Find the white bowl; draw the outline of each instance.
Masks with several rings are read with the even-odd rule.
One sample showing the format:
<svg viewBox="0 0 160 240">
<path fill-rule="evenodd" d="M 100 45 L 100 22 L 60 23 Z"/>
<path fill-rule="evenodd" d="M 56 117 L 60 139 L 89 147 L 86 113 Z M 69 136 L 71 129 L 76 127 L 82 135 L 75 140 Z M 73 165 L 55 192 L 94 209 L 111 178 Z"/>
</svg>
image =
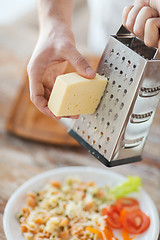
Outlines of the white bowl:
<svg viewBox="0 0 160 240">
<path fill-rule="evenodd" d="M 38 175 L 32 178 L 25 183 L 20 187 L 17 190 L 11 197 L 8 202 L 5 209 L 3 219 L 4 229 L 7 240 L 24 240 L 24 237 L 22 236 L 19 224 L 16 218 L 17 214 L 25 202 L 26 197 L 26 193 L 32 191 L 37 190 L 41 188 L 51 179 L 55 180 L 62 181 L 68 176 L 79 176 L 81 180 L 88 181 L 94 181 L 100 186 L 107 184 L 111 187 L 113 187 L 117 185 L 121 182 L 125 181 L 125 177 L 114 172 L 110 170 L 105 170 L 97 168 L 89 167 L 63 167 L 65 168 L 60 168 L 48 171 Z M 159 219 L 157 211 L 155 206 L 153 202 L 149 196 L 145 191 L 141 189 L 138 193 L 130 194 L 130 196 L 135 197 L 139 201 L 141 209 L 149 216 L 151 220 L 151 224 L 148 230 L 144 233 L 136 237 L 135 240 L 157 240 L 159 232 Z M 119 240 L 123 240 L 121 236 L 120 231 L 116 231 L 117 236 Z"/>
</svg>

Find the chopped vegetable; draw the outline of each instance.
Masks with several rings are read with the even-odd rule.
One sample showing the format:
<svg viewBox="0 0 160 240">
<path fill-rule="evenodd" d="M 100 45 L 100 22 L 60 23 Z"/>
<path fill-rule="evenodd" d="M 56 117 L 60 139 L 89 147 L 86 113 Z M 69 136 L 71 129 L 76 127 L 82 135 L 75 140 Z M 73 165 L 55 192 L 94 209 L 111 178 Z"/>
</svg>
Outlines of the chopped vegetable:
<svg viewBox="0 0 160 240">
<path fill-rule="evenodd" d="M 102 232 L 103 238 L 106 240 L 114 240 L 112 239 L 117 240 L 118 240 L 114 235 L 112 231 L 109 227 L 106 227 Z"/>
<path fill-rule="evenodd" d="M 131 237 L 129 236 L 129 232 L 128 232 L 124 229 L 122 229 L 122 236 L 123 240 L 132 240 L 136 237 L 134 236 L 135 237 Z"/>
<path fill-rule="evenodd" d="M 114 229 L 126 229 L 126 233 L 125 231 L 122 232 L 125 240 L 130 239 L 128 234 L 127 236 L 127 232 L 131 234 L 138 234 L 142 233 L 147 230 L 150 224 L 150 218 L 144 213 L 139 209 L 139 204 L 137 200 L 132 198 L 119 198 L 115 203 L 115 204 L 103 209 L 102 214 L 102 215 L 106 217 L 105 219 L 108 226 L 112 227 Z"/>
<path fill-rule="evenodd" d="M 119 213 L 114 205 L 112 205 L 107 208 L 103 209 L 103 213 L 102 211 L 103 216 L 106 216 L 106 223 L 111 227 L 115 229 L 120 229 L 122 228 L 122 224 L 120 220 L 120 213 Z"/>
<path fill-rule="evenodd" d="M 92 233 L 97 235 L 97 236 L 102 238 L 103 240 L 103 237 L 100 231 L 96 229 L 95 229 L 92 227 L 86 227 L 85 231 L 86 230 L 87 230 Z"/>
<path fill-rule="evenodd" d="M 119 213 L 121 213 L 122 209 L 125 209 L 123 208 L 130 210 L 128 209 L 132 209 L 135 208 L 133 209 L 139 208 L 139 204 L 137 200 L 133 198 L 125 197 L 117 199 L 116 203 L 115 201 L 115 206 Z"/>
<path fill-rule="evenodd" d="M 141 186 L 141 179 L 139 177 L 135 176 L 131 177 L 132 176 L 128 176 L 128 180 L 123 183 L 120 185 L 116 187 L 112 190 L 111 189 L 111 194 L 113 194 L 114 195 L 116 199 L 123 197 L 130 193 L 135 192 L 137 192 L 138 191 L 140 186 Z"/>
<path fill-rule="evenodd" d="M 121 214 L 121 221 L 123 226 L 125 230 L 132 234 L 138 234 L 142 233 L 147 230 L 150 224 L 150 218 L 144 213 L 139 209 L 128 211 L 127 211 L 124 209 Z"/>
</svg>

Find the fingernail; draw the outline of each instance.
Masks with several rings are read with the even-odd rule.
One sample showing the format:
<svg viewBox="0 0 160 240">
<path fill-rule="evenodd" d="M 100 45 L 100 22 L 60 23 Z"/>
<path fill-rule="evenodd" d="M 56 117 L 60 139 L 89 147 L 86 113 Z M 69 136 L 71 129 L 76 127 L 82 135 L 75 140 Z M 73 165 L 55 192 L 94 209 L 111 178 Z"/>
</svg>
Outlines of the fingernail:
<svg viewBox="0 0 160 240">
<path fill-rule="evenodd" d="M 87 75 L 95 75 L 95 71 L 90 67 L 89 67 L 85 69 L 87 70 L 86 71 Z"/>
</svg>

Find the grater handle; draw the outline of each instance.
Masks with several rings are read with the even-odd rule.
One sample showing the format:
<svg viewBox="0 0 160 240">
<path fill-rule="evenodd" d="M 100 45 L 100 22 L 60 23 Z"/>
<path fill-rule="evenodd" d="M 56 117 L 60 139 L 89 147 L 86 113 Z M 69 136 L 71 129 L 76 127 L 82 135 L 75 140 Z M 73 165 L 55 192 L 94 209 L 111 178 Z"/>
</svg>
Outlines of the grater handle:
<svg viewBox="0 0 160 240">
<path fill-rule="evenodd" d="M 116 36 L 118 36 L 121 37 L 119 36 L 126 37 L 134 37 L 134 34 L 132 33 L 122 25 L 121 26 L 118 31 L 117 30 Z"/>
<path fill-rule="evenodd" d="M 144 42 L 144 41 L 140 39 L 137 37 L 122 25 L 121 26 L 116 34 L 116 36 L 118 39 L 126 39 L 128 38 L 133 40 L 129 43 L 130 47 L 133 51 L 136 51 L 138 46 L 138 49 L 139 47 L 140 52 L 144 53 L 144 56 L 147 51 L 148 53 L 145 58 L 155 60 L 160 60 L 160 53 L 158 49 L 153 47 L 147 47 Z M 159 28 L 159 32 L 160 34 L 160 30 Z M 121 41 L 123 42 L 125 40 Z"/>
</svg>

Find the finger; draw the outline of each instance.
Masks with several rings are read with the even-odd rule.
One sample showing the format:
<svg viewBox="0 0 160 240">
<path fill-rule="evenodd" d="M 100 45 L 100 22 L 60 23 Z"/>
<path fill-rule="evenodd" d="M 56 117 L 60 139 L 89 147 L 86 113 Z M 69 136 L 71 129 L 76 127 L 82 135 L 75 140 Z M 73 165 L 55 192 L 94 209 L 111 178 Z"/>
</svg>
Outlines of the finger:
<svg viewBox="0 0 160 240">
<path fill-rule="evenodd" d="M 67 59 L 76 70 L 79 74 L 87 78 L 94 78 L 96 74 L 96 73 L 91 67 L 88 63 L 82 56 L 75 47 L 71 47 L 70 51 L 69 52 L 66 57 Z"/>
<path fill-rule="evenodd" d="M 123 10 L 122 17 L 122 22 L 124 26 L 125 27 L 126 27 L 126 23 L 128 15 L 130 11 L 133 7 L 133 5 L 128 5 L 130 6 L 126 6 Z"/>
<path fill-rule="evenodd" d="M 42 96 L 36 95 L 35 97 L 34 95 L 34 100 L 32 101 L 37 108 L 44 114 L 49 117 L 59 120 L 60 118 L 61 117 L 57 117 L 49 110 L 48 105 L 48 101 Z"/>
<path fill-rule="evenodd" d="M 36 107 L 44 114 L 48 116 L 56 119 L 60 119 L 60 118 L 55 116 L 49 109 L 48 106 L 48 102 L 46 98 L 45 100 L 44 94 L 45 96 L 45 91 L 43 86 L 42 83 L 39 82 L 35 84 L 34 82 L 30 82 L 29 86 L 30 90 L 30 96 L 31 100 Z"/>
<path fill-rule="evenodd" d="M 144 38 L 144 32 L 146 21 L 151 18 L 158 17 L 158 12 L 155 10 L 147 6 L 146 6 L 142 8 L 139 12 L 136 18 L 134 26 L 133 31 L 135 35 L 142 39 Z"/>
<path fill-rule="evenodd" d="M 44 87 L 44 98 L 48 101 L 51 93 L 50 89 L 49 89 L 46 87 Z"/>
<path fill-rule="evenodd" d="M 152 19 L 148 19 L 146 22 L 144 36 L 144 41 L 147 46 L 152 47 L 159 47 L 159 43 L 160 39 L 159 35 L 160 23 L 160 18 L 150 18 Z"/>
<path fill-rule="evenodd" d="M 140 4 L 136 5 L 130 10 L 130 11 L 127 18 L 126 25 L 127 29 L 131 32 L 133 32 L 133 28 L 135 23 L 136 18 L 140 10 L 142 9 L 143 5 L 138 5 Z"/>
</svg>

